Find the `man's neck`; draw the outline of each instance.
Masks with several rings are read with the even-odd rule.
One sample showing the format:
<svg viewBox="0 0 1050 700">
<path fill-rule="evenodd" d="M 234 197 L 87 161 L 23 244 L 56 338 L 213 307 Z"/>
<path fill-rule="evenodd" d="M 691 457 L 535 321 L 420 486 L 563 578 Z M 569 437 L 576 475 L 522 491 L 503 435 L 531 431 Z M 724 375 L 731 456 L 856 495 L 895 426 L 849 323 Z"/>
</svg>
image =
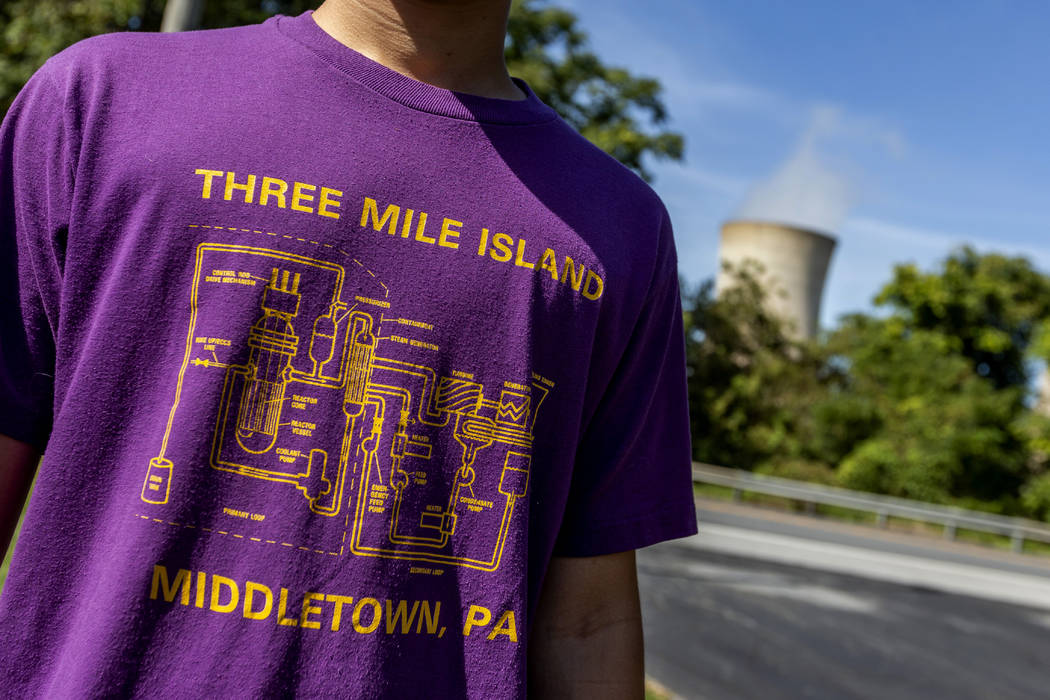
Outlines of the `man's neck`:
<svg viewBox="0 0 1050 700">
<path fill-rule="evenodd" d="M 509 77 L 503 58 L 503 51 L 509 0 L 327 0 L 312 14 L 316 23 L 336 40 L 384 66 L 416 80 L 447 89 L 487 97 L 515 100 L 522 100 L 525 96 Z"/>
</svg>

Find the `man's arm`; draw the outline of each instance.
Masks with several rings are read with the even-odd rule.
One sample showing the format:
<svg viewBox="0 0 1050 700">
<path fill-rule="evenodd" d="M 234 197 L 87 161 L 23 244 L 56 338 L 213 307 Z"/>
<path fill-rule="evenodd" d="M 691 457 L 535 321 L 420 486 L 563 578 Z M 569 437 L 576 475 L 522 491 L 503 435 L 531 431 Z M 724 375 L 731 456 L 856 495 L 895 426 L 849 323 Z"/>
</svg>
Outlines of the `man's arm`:
<svg viewBox="0 0 1050 700">
<path fill-rule="evenodd" d="M 635 562 L 635 552 L 631 551 L 595 557 L 576 558 L 554 557 L 550 563 L 537 609 L 529 644 L 529 696 L 536 698 L 593 698 L 638 700 L 644 696 L 644 668 L 641 617 Z"/>
<path fill-rule="evenodd" d="M 6 552 L 16 527 L 38 463 L 39 455 L 38 451 L 30 445 L 0 434 L 0 555 Z"/>
</svg>

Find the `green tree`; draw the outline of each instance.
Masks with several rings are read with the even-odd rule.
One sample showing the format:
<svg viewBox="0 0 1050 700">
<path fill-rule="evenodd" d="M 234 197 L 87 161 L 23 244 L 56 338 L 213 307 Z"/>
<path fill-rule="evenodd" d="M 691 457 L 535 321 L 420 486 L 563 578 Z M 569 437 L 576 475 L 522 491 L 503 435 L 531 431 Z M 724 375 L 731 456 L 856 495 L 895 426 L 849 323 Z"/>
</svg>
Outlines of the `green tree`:
<svg viewBox="0 0 1050 700">
<path fill-rule="evenodd" d="M 735 271 L 736 282 L 716 299 L 711 281 L 685 296 L 690 407 L 696 459 L 876 492 L 1050 519 L 1050 419 L 1031 410 L 1026 399 L 1030 359 L 1050 356 L 1048 280 L 1023 259 L 979 254 L 965 247 L 928 272 L 909 265 L 898 267 L 877 298 L 885 313 L 848 315 L 816 344 L 792 342 L 780 322 L 766 314 L 760 270 L 746 267 Z"/>
<path fill-rule="evenodd" d="M 1050 472 L 1032 477 L 1022 489 L 1021 496 L 1023 505 L 1028 516 L 1050 522 Z"/>
<path fill-rule="evenodd" d="M 970 360 L 978 373 L 993 382 L 997 388 L 1026 386 L 1029 378 L 1026 366 L 1042 321 L 1050 316 L 1050 281 L 1025 259 L 994 254 L 981 255 L 965 246 L 947 258 L 939 270 L 922 272 L 913 264 L 896 266 L 893 278 L 878 295 L 876 302 L 889 308 L 912 328 L 935 331 L 960 340 L 959 351 Z"/>
<path fill-rule="evenodd" d="M 1050 522 L 1050 417 L 1038 411 L 1029 411 L 1017 421 L 1016 426 L 1026 445 L 1029 476 L 1020 492 L 1023 514 Z"/>
<path fill-rule="evenodd" d="M 241 0 L 205 0 L 202 21 L 202 28 L 220 28 L 259 23 L 276 14 L 295 16 L 309 9 L 314 9 L 321 4 L 321 0 L 256 0 L 252 3 Z"/>
<path fill-rule="evenodd" d="M 668 116 L 660 95 L 662 87 L 655 78 L 634 76 L 624 68 L 606 66 L 588 47 L 587 36 L 579 27 L 577 17 L 567 10 L 549 5 L 545 0 L 514 0 L 509 21 L 505 55 L 510 73 L 525 79 L 537 94 L 583 135 L 621 162 L 648 179 L 650 175 L 643 162 L 645 156 L 680 160 L 683 155 L 683 136 L 662 127 Z"/>
<path fill-rule="evenodd" d="M 961 352 L 962 339 L 936 331 L 911 328 L 906 320 L 895 316 L 881 319 L 858 314 L 845 320 L 828 341 L 829 352 L 849 366 L 844 390 L 829 399 L 827 413 L 818 429 L 835 433 L 835 426 L 852 419 L 858 402 L 871 417 L 837 465 L 839 482 L 848 487 L 935 502 L 986 505 L 992 502 L 1012 503 L 1027 475 L 1027 448 L 1016 423 L 1023 411 L 1020 387 L 999 388 L 977 374 L 970 359 Z"/>
<path fill-rule="evenodd" d="M 9 0 L 0 5 L 0 87 L 0 114 L 5 113 L 21 86 L 49 57 L 78 41 L 97 34 L 128 30 L 159 31 L 165 0 Z M 297 14 L 318 4 L 320 0 L 268 0 L 251 4 L 242 0 L 207 0 L 202 25 L 206 29 L 261 22 L 276 13 Z"/>
<path fill-rule="evenodd" d="M 717 297 L 711 280 L 684 295 L 687 370 L 694 459 L 747 469 L 806 474 L 810 477 L 824 478 L 831 474 L 827 466 L 813 460 L 811 453 L 796 437 L 808 431 L 802 425 L 811 419 L 813 403 L 825 394 L 824 385 L 833 379 L 812 344 L 792 340 L 783 322 L 766 310 L 765 301 L 768 291 L 760 284 L 761 268 L 751 263 L 727 270 L 732 283 Z"/>
<path fill-rule="evenodd" d="M 683 137 L 662 127 L 668 118 L 657 79 L 633 76 L 627 69 L 606 66 L 588 47 L 586 35 L 579 27 L 575 14 L 550 5 L 544 0 L 515 0 L 512 6 L 505 53 L 511 73 L 527 80 L 538 96 L 554 108 L 584 136 L 647 179 L 651 176 L 644 164 L 645 157 L 682 159 Z M 47 58 L 75 42 L 95 34 L 124 30 L 159 31 L 164 0 L 10 0 L 0 5 L 0 112 L 4 114 L 22 85 Z M 258 23 L 275 14 L 295 15 L 317 6 L 321 0 L 265 0 L 253 3 L 242 0 L 206 0 L 202 22 L 203 29 Z"/>
<path fill-rule="evenodd" d="M 129 21 L 141 11 L 141 2 L 134 0 L 8 0 L 0 5 L 0 105 L 0 114 L 5 113 L 19 90 L 37 68 L 52 55 L 73 43 L 90 35 L 127 29 Z"/>
<path fill-rule="evenodd" d="M 891 312 L 885 319 L 857 316 L 846 320 L 832 338 L 830 350 L 850 365 L 850 397 L 862 397 L 877 409 L 881 427 L 842 459 L 838 477 L 848 486 L 942 502 L 953 502 L 1042 515 L 1047 491 L 1045 478 L 1050 424 L 1026 407 L 1032 357 L 1047 355 L 1047 334 L 1042 331 L 1050 314 L 1050 281 L 1025 259 L 983 253 L 964 246 L 932 271 L 921 271 L 914 265 L 897 265 L 892 278 L 875 300 Z"/>
</svg>

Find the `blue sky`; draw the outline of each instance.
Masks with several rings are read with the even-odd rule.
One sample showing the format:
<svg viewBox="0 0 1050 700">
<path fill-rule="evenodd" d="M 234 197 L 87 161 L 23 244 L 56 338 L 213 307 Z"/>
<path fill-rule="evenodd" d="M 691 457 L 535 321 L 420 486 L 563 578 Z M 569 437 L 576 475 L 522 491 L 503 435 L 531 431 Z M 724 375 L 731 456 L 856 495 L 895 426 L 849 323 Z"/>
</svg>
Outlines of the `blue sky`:
<svg viewBox="0 0 1050 700">
<path fill-rule="evenodd" d="M 830 326 L 840 314 L 866 308 L 897 262 L 913 261 L 928 269 L 961 244 L 1030 257 L 1041 270 L 1050 271 L 1050 72 L 1050 3 L 1035 0 L 989 1 L 878 0 L 767 2 L 756 0 L 560 0 L 578 15 L 594 49 L 606 62 L 661 79 L 673 127 L 688 139 L 685 164 L 655 164 L 656 186 L 675 221 L 681 272 L 694 283 L 715 273 L 720 223 L 742 212 L 773 215 L 834 232 L 839 241 L 824 294 L 823 323 Z"/>
</svg>

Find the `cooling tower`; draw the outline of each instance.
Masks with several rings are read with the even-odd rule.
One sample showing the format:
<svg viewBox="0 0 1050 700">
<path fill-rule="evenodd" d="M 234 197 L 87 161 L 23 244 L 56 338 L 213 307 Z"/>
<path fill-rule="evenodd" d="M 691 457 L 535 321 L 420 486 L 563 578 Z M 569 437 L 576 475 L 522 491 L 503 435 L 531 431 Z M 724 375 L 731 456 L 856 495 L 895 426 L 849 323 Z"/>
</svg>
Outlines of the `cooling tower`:
<svg viewBox="0 0 1050 700">
<path fill-rule="evenodd" d="M 746 260 L 750 259 L 758 262 L 764 270 L 760 280 L 768 291 L 767 306 L 770 311 L 793 325 L 795 337 L 814 338 L 817 332 L 825 277 L 836 240 L 830 236 L 790 225 L 756 221 L 729 221 L 722 227 L 720 261 L 738 267 Z M 717 287 L 719 293 L 733 282 L 720 266 Z"/>
</svg>

